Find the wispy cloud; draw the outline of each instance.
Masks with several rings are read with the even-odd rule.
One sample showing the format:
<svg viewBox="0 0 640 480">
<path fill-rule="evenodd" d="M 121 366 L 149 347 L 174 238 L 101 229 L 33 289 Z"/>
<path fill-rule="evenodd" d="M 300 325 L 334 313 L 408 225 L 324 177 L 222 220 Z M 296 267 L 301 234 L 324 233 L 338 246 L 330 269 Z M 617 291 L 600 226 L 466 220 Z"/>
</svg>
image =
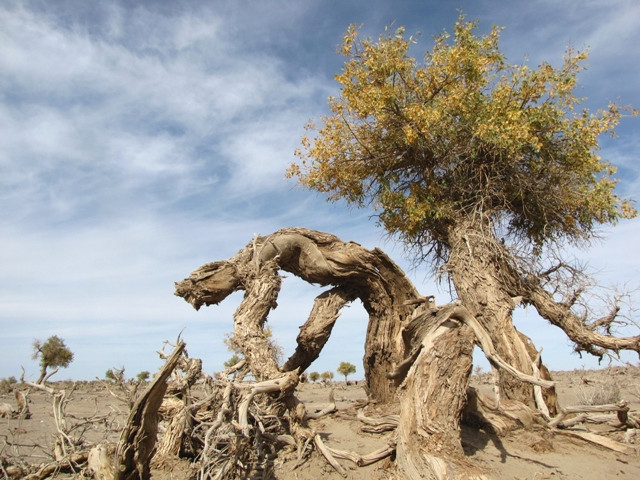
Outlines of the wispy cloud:
<svg viewBox="0 0 640 480">
<path fill-rule="evenodd" d="M 124 200 L 129 209 L 132 196 L 143 195 L 146 210 L 214 185 L 224 189 L 246 183 L 252 189 L 276 189 L 291 155 L 296 130 L 300 132 L 309 103 L 317 100 L 324 85 L 312 78 L 287 78 L 280 58 L 240 48 L 237 38 L 228 38 L 221 27 L 221 20 L 209 11 L 204 18 L 190 11 L 174 19 L 140 9 L 125 21 L 117 9 L 108 23 L 109 36 L 97 36 L 87 29 L 63 27 L 36 13 L 19 8 L 5 13 L 4 36 L 0 52 L 4 83 L 9 93 L 0 113 L 2 132 L 0 140 L 12 167 L 2 180 L 4 193 L 25 195 L 24 216 L 46 213 L 56 218 L 85 214 L 88 206 L 93 215 Z M 82 190 L 94 200 L 100 200 L 101 208 L 86 204 Z"/>
</svg>

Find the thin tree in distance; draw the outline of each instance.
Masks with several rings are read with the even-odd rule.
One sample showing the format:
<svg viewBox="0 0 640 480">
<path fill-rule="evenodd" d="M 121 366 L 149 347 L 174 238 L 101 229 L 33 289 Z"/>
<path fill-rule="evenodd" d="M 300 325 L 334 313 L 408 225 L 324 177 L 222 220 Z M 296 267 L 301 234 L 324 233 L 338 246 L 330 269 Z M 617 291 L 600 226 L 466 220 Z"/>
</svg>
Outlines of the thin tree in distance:
<svg viewBox="0 0 640 480">
<path fill-rule="evenodd" d="M 338 367 L 337 372 L 341 374 L 345 377 L 345 384 L 348 380 L 347 376 L 352 374 L 356 372 L 356 366 L 348 362 L 341 362 Z"/>
<path fill-rule="evenodd" d="M 71 351 L 65 344 L 64 340 L 55 335 L 50 337 L 43 343 L 39 340 L 34 340 L 33 345 L 33 353 L 32 358 L 35 360 L 39 359 L 41 368 L 40 375 L 36 383 L 43 384 L 49 378 L 57 372 L 60 367 L 65 368 L 72 362 L 74 355 Z M 54 368 L 54 370 L 48 373 L 48 368 Z"/>
</svg>

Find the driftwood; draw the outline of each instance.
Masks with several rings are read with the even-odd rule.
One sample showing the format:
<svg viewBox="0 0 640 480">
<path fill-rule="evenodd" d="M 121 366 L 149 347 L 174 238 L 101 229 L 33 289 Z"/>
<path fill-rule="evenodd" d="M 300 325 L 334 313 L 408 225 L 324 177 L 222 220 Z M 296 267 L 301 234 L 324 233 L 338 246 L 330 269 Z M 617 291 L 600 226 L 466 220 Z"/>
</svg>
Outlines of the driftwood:
<svg viewBox="0 0 640 480">
<path fill-rule="evenodd" d="M 335 412 L 337 411 L 337 406 L 335 402 L 335 392 L 332 387 L 329 394 L 329 404 L 322 409 L 318 411 L 314 412 L 306 412 L 306 419 L 317 419 Z"/>
<path fill-rule="evenodd" d="M 54 450 L 54 457 L 56 461 L 69 462 L 70 455 L 75 453 L 76 445 L 79 444 L 78 440 L 73 438 L 68 430 L 65 415 L 65 408 L 68 401 L 68 395 L 65 389 L 57 390 L 42 383 L 24 382 L 24 372 L 21 381 L 24 385 L 47 392 L 52 396 L 52 410 L 57 433 Z"/>
<path fill-rule="evenodd" d="M 134 404 L 125 428 L 122 433 L 116 449 L 114 472 L 114 480 L 147 480 L 150 476 L 150 462 L 155 450 L 157 438 L 158 411 L 162 403 L 167 386 L 166 382 L 176 366 L 185 347 L 184 343 L 180 342 L 153 381 Z"/>
</svg>

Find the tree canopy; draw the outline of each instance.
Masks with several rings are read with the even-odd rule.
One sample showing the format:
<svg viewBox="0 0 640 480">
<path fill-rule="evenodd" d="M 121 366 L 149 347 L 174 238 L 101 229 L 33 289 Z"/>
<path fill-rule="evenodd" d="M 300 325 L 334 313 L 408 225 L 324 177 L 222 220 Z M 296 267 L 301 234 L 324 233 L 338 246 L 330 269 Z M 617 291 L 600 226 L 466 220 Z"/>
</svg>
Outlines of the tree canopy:
<svg viewBox="0 0 640 480">
<path fill-rule="evenodd" d="M 352 374 L 356 372 L 356 368 L 355 365 L 354 365 L 349 362 L 340 362 L 337 372 L 341 374 L 345 377 L 345 383 L 347 380 L 348 375 Z"/>
<path fill-rule="evenodd" d="M 433 48 L 420 63 L 409 55 L 414 38 L 406 38 L 402 28 L 382 36 L 376 41 L 359 38 L 357 27 L 348 28 L 341 50 L 346 59 L 342 72 L 336 78 L 341 87 L 340 94 L 329 99 L 331 114 L 322 118 L 320 127 L 308 126 L 314 137 L 304 137 L 296 154 L 301 161 L 288 169 L 288 176 L 297 176 L 303 185 L 360 206 L 371 205 L 379 211 L 379 221 L 387 231 L 427 253 L 435 254 L 436 263 L 446 259 L 450 248 L 449 229 L 462 219 L 493 230 L 537 255 L 548 242 L 589 240 L 597 226 L 637 215 L 632 204 L 615 193 L 615 166 L 598 155 L 600 135 L 612 134 L 623 113 L 637 113 L 613 103 L 594 113 L 578 108 L 582 100 L 573 93 L 587 52 L 568 49 L 561 68 L 543 62 L 538 68 L 508 64 L 498 45 L 501 29 L 495 26 L 487 35 L 475 35 L 476 24 L 459 17 L 452 36 L 446 33 L 436 36 Z"/>
<path fill-rule="evenodd" d="M 65 344 L 64 340 L 55 335 L 50 337 L 43 344 L 40 340 L 35 340 L 33 346 L 34 351 L 33 356 L 34 359 L 40 358 L 41 373 L 37 383 L 41 383 L 45 380 L 48 368 L 67 367 L 73 359 L 74 355 L 71 351 Z"/>
</svg>

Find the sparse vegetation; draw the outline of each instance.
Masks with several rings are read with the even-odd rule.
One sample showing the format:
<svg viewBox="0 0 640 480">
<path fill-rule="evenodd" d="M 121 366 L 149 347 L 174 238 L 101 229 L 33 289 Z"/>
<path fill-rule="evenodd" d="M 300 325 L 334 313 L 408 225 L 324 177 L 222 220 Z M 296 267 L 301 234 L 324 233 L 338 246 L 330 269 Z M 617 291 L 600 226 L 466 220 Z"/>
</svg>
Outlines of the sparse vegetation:
<svg viewBox="0 0 640 480">
<path fill-rule="evenodd" d="M 350 375 L 356 372 L 356 366 L 348 362 L 341 362 L 338 367 L 337 372 L 341 374 L 345 377 L 345 382 L 349 381 L 348 380 L 348 375 Z"/>
<path fill-rule="evenodd" d="M 593 406 L 607 404 L 614 404 L 622 400 L 620 392 L 620 386 L 614 379 L 613 381 L 593 386 L 584 386 L 579 389 L 577 393 L 577 400 L 579 404 Z"/>
<path fill-rule="evenodd" d="M 17 379 L 13 376 L 8 377 L 0 379 L 0 394 L 7 394 L 13 391 L 13 390 L 17 383 Z"/>
<path fill-rule="evenodd" d="M 323 383 L 327 384 L 331 382 L 333 380 L 334 376 L 333 372 L 329 371 L 324 371 L 320 376 L 321 380 L 322 378 Z"/>
<path fill-rule="evenodd" d="M 114 368 L 108 369 L 105 373 L 105 379 L 113 382 L 117 384 L 122 384 L 125 380 L 124 372 L 126 368 L 122 367 L 120 369 Z"/>
<path fill-rule="evenodd" d="M 40 376 L 36 383 L 41 384 L 45 383 L 47 379 L 57 372 L 58 368 L 66 368 L 72 362 L 74 355 L 71 351 L 65 344 L 64 340 L 57 336 L 51 336 L 43 343 L 36 339 L 33 344 L 33 360 L 39 359 L 41 369 Z M 48 373 L 48 368 L 54 368 L 54 371 Z"/>
<path fill-rule="evenodd" d="M 309 374 L 309 379 L 313 382 L 317 382 L 320 378 L 320 373 L 316 371 L 314 371 Z"/>
</svg>

